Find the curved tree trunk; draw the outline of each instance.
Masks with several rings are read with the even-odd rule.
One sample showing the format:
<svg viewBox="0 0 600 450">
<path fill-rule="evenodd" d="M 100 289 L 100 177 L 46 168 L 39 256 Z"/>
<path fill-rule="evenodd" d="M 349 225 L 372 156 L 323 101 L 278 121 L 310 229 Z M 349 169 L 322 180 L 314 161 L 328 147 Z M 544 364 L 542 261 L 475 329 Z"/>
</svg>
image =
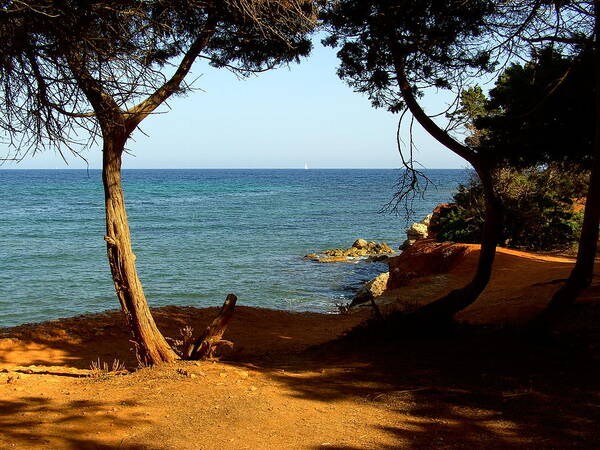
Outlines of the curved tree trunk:
<svg viewBox="0 0 600 450">
<path fill-rule="evenodd" d="M 107 254 L 117 295 L 129 326 L 133 334 L 138 360 L 143 365 L 154 365 L 166 362 L 171 362 L 178 358 L 157 327 L 149 309 L 136 269 L 135 256 L 132 250 L 129 228 L 121 182 L 121 159 L 126 139 L 126 133 L 117 132 L 111 135 L 104 135 L 103 156 L 103 181 L 105 196 Z"/>
<path fill-rule="evenodd" d="M 581 232 L 576 263 L 566 283 L 555 292 L 549 305 L 542 313 L 541 318 L 548 318 L 571 306 L 584 289 L 590 286 L 593 276 L 599 234 L 600 216 L 600 1 L 595 1 L 595 32 L 594 55 L 595 62 L 594 66 L 595 74 L 595 102 L 596 110 L 593 161 L 584 214 L 584 219 Z"/>
<path fill-rule="evenodd" d="M 233 294 L 228 294 L 226 299 L 219 313 L 205 330 L 203 334 L 183 349 L 183 356 L 187 359 L 197 360 L 200 359 L 208 359 L 213 358 L 215 354 L 223 347 L 233 348 L 233 343 L 222 339 L 227 328 L 228 324 L 234 313 L 237 297 Z"/>
<path fill-rule="evenodd" d="M 495 193 L 491 171 L 488 167 L 476 165 L 475 168 L 481 181 L 484 190 L 485 204 L 485 220 L 482 234 L 480 254 L 476 271 L 472 279 L 466 286 L 452 291 L 443 297 L 418 309 L 414 314 L 419 317 L 431 317 L 448 318 L 475 302 L 490 281 L 495 256 L 499 233 L 502 225 L 503 215 L 501 202 Z"/>
<path fill-rule="evenodd" d="M 395 37 L 391 34 L 389 41 L 392 52 L 398 85 L 405 103 L 415 119 L 430 135 L 447 148 L 470 163 L 476 171 L 483 186 L 485 202 L 485 217 L 480 254 L 477 268 L 473 278 L 467 285 L 462 288 L 452 291 L 445 296 L 417 310 L 413 316 L 426 318 L 434 316 L 442 318 L 451 316 L 475 302 L 490 280 L 499 233 L 502 223 L 502 204 L 495 192 L 492 175 L 492 166 L 472 149 L 460 143 L 442 129 L 427 115 L 418 102 L 405 72 L 405 68 L 401 50 L 398 46 Z"/>
</svg>

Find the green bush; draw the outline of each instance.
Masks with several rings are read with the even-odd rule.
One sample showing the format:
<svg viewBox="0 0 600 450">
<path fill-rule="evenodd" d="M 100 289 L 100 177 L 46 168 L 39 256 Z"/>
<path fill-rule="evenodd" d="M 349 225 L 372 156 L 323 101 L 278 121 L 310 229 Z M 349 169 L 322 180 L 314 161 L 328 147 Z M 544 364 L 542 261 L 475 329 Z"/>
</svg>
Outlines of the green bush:
<svg viewBox="0 0 600 450">
<path fill-rule="evenodd" d="M 583 214 L 574 209 L 574 202 L 584 196 L 588 175 L 584 173 L 555 168 L 517 170 L 509 169 L 501 169 L 494 174 L 496 190 L 503 203 L 504 221 L 500 239 L 500 244 L 509 247 L 532 250 L 549 250 L 570 247 L 579 238 Z M 477 178 L 473 178 L 465 185 L 460 185 L 454 197 L 454 205 L 444 210 L 438 219 L 437 240 L 469 243 L 479 243 L 484 219 L 485 206 L 481 184 Z"/>
</svg>

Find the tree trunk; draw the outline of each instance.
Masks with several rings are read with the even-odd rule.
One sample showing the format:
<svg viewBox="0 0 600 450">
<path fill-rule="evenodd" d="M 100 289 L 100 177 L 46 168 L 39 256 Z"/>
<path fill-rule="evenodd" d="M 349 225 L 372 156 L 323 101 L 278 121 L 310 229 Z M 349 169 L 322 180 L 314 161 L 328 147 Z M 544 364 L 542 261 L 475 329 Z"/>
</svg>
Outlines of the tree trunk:
<svg viewBox="0 0 600 450">
<path fill-rule="evenodd" d="M 590 286 L 593 276 L 600 222 L 600 155 L 594 155 L 594 160 L 586 202 L 583 225 L 579 241 L 579 245 L 576 263 L 567 280 L 554 294 L 549 305 L 543 314 L 553 314 L 564 310 L 573 304 L 584 289 Z"/>
<path fill-rule="evenodd" d="M 210 13 L 206 22 L 188 48 L 172 76 L 144 100 L 127 111 L 123 111 L 113 96 L 104 90 L 104 80 L 94 78 L 87 66 L 87 55 L 77 52 L 69 52 L 64 55 L 68 65 L 77 83 L 92 106 L 102 132 L 103 142 L 103 182 L 105 194 L 107 254 L 117 295 L 132 333 L 138 359 L 141 365 L 152 365 L 174 361 L 178 357 L 158 329 L 150 312 L 136 268 L 135 257 L 131 247 L 130 231 L 127 218 L 121 181 L 121 159 L 126 141 L 139 124 L 143 120 L 180 89 L 182 82 L 189 72 L 193 63 L 209 42 L 215 32 L 216 19 Z M 143 91 L 149 87 L 144 86 Z"/>
<path fill-rule="evenodd" d="M 178 358 L 157 327 L 149 309 L 136 269 L 135 256 L 132 250 L 129 228 L 121 182 L 121 158 L 127 137 L 125 133 L 116 132 L 110 135 L 104 134 L 103 157 L 103 181 L 105 196 L 107 253 L 116 292 L 129 327 L 132 331 L 138 359 L 141 365 L 154 365 L 166 362 L 171 362 Z"/>
<path fill-rule="evenodd" d="M 555 292 L 547 309 L 542 313 L 542 317 L 551 316 L 571 306 L 584 289 L 590 286 L 593 276 L 599 234 L 600 216 L 600 1 L 595 1 L 595 40 L 594 44 L 595 96 L 596 113 L 595 120 L 595 130 L 592 167 L 584 214 L 584 219 L 581 232 L 576 263 L 566 283 Z"/>
<path fill-rule="evenodd" d="M 501 201 L 496 195 L 490 168 L 483 164 L 474 164 L 475 168 L 483 186 L 485 201 L 485 218 L 482 236 L 480 254 L 476 271 L 473 278 L 466 286 L 452 291 L 443 297 L 432 302 L 418 309 L 413 315 L 419 317 L 435 317 L 444 319 L 452 316 L 475 302 L 490 281 L 495 256 L 499 233 L 502 225 L 503 217 Z"/>
<path fill-rule="evenodd" d="M 425 317 L 437 316 L 442 318 L 449 317 L 473 303 L 485 288 L 490 280 L 495 255 L 499 232 L 502 224 L 502 204 L 495 192 L 492 176 L 492 166 L 472 149 L 460 143 L 437 125 L 425 112 L 418 102 L 405 72 L 405 67 L 401 49 L 398 47 L 396 37 L 391 33 L 389 39 L 399 88 L 406 105 L 416 120 L 430 135 L 447 148 L 470 163 L 476 171 L 483 185 L 485 202 L 485 216 L 480 255 L 476 272 L 471 282 L 462 288 L 452 291 L 445 296 L 417 310 L 413 315 L 419 317 Z"/>
</svg>

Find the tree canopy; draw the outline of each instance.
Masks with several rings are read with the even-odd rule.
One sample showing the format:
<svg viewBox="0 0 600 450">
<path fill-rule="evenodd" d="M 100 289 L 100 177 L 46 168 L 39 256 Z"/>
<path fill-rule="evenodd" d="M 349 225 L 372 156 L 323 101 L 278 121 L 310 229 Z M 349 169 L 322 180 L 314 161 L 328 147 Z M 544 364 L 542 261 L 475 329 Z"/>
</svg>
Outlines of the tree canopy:
<svg viewBox="0 0 600 450">
<path fill-rule="evenodd" d="M 565 163 L 582 168 L 590 168 L 594 133 L 594 98 L 588 94 L 594 90 L 593 61 L 589 51 L 575 56 L 562 56 L 549 47 L 534 55 L 532 60 L 524 64 L 513 64 L 503 72 L 490 92 L 488 99 L 474 121 L 477 130 L 484 136 L 479 144 L 486 151 L 491 152 L 498 158 L 515 167 L 522 167 L 539 164 Z"/>
<path fill-rule="evenodd" d="M 0 96 L 2 100 L 0 126 L 16 157 L 21 158 L 28 152 L 48 147 L 77 151 L 99 135 L 100 104 L 110 98 L 111 106 L 129 114 L 131 129 L 169 96 L 186 92 L 191 86 L 183 80 L 195 59 L 201 58 L 218 67 L 227 67 L 243 75 L 267 69 L 281 63 L 296 61 L 310 51 L 310 43 L 305 34 L 314 27 L 315 11 L 313 2 L 301 0 L 241 0 L 207 1 L 188 0 L 118 1 L 33 0 L 22 2 L 5 2 L 0 9 L 0 38 L 3 44 L 0 54 Z"/>
<path fill-rule="evenodd" d="M 478 70 L 489 67 L 487 56 L 474 44 L 483 31 L 484 18 L 493 11 L 493 2 L 486 0 L 450 1 L 446 2 L 424 1 L 397 1 L 381 0 L 366 2 L 358 0 L 345 0 L 330 3 L 322 17 L 330 34 L 324 42 L 331 47 L 339 47 L 338 55 L 340 63 L 338 73 L 355 91 L 367 94 L 375 107 L 384 107 L 396 112 L 404 108 L 404 103 L 398 87 L 395 54 L 401 56 L 403 66 L 409 81 L 416 91 L 430 87 L 448 88 L 463 84 L 465 73 L 470 69 Z"/>
</svg>

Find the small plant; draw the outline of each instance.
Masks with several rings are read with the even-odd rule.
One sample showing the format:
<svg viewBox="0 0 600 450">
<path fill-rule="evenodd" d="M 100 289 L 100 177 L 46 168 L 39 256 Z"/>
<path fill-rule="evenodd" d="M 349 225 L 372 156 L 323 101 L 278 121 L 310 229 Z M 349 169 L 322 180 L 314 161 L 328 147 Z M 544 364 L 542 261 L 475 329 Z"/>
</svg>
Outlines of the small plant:
<svg viewBox="0 0 600 450">
<path fill-rule="evenodd" d="M 102 362 L 99 357 L 96 361 L 92 361 L 90 365 L 90 377 L 95 378 L 103 378 L 126 371 L 125 364 L 121 361 L 115 358 L 110 366 L 107 362 Z"/>
<path fill-rule="evenodd" d="M 185 326 L 185 327 L 179 330 L 180 337 L 178 338 L 164 337 L 167 341 L 176 352 L 181 355 L 184 350 L 193 340 L 193 328 L 189 326 Z"/>
<path fill-rule="evenodd" d="M 351 307 L 350 303 L 339 302 L 337 301 L 333 303 L 336 308 L 338 313 L 338 314 L 345 315 L 350 314 L 351 312 Z"/>
<path fill-rule="evenodd" d="M 166 337 L 166 339 L 175 351 L 181 356 L 190 343 L 193 341 L 193 328 L 189 326 L 185 326 L 185 327 L 179 330 L 180 338 L 172 338 Z"/>
<path fill-rule="evenodd" d="M 185 327 L 180 330 L 180 334 L 182 337 L 182 341 L 184 344 L 188 342 L 193 339 L 193 331 L 194 331 L 192 327 L 188 325 L 185 326 Z"/>
</svg>

